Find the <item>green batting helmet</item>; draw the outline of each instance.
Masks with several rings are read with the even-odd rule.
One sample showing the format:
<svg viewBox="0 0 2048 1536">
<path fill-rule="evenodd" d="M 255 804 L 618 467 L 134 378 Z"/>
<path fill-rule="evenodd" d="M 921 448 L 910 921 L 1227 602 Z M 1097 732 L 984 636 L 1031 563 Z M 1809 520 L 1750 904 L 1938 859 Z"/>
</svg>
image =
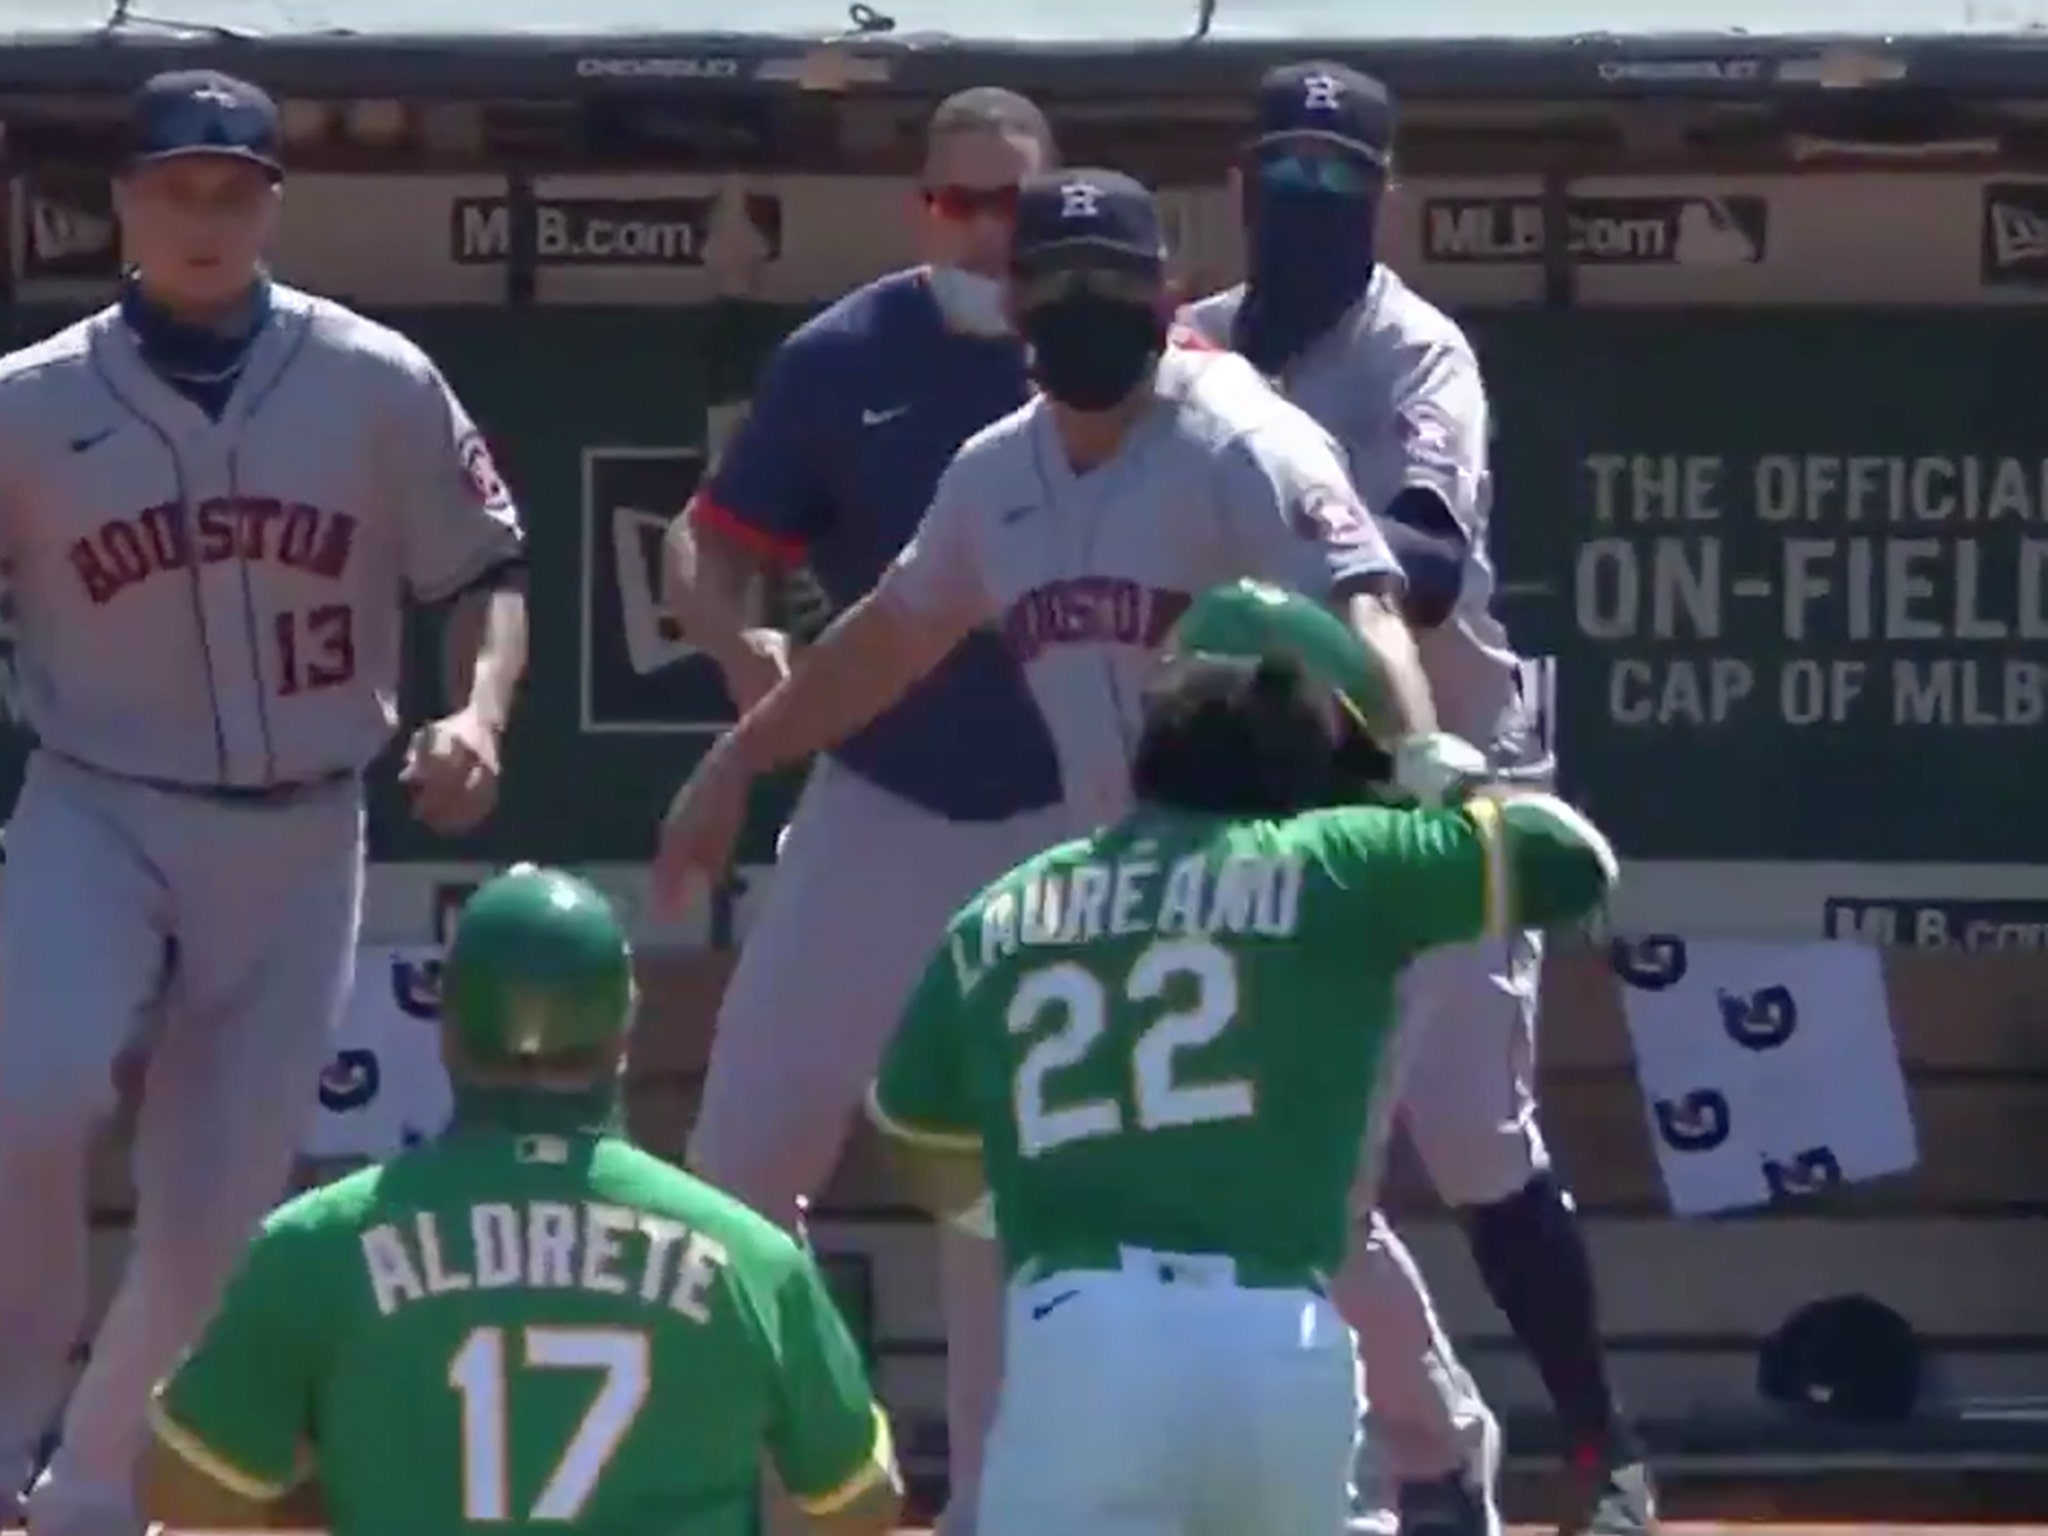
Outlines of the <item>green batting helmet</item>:
<svg viewBox="0 0 2048 1536">
<path fill-rule="evenodd" d="M 1319 602 L 1270 583 L 1243 579 L 1213 588 L 1195 599 L 1176 625 L 1166 647 L 1169 654 L 1252 658 L 1277 653 L 1292 657 L 1311 681 L 1335 692 L 1368 731 L 1386 719 L 1384 684 L 1375 658 L 1340 618 Z"/>
<path fill-rule="evenodd" d="M 637 1001 L 630 942 L 609 900 L 591 884 L 565 872 L 522 863 L 481 886 L 463 906 L 442 973 L 441 1008 L 444 1027 L 452 1029 L 469 1059 L 484 1063 L 530 1060 L 601 1047 L 630 1029 Z"/>
</svg>

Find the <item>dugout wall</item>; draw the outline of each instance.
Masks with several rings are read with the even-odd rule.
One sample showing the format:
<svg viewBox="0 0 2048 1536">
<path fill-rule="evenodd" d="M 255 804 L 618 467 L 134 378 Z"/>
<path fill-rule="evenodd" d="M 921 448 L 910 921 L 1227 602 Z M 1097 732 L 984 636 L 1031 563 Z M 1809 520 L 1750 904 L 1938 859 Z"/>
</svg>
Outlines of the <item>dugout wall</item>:
<svg viewBox="0 0 2048 1536">
<path fill-rule="evenodd" d="M 122 91 L 155 67 L 205 62 L 263 79 L 287 101 L 295 164 L 278 262 L 283 275 L 393 319 L 437 356 L 485 427 L 534 527 L 536 654 L 500 818 L 463 846 L 431 843 L 379 799 L 370 936 L 421 939 L 490 860 L 521 855 L 584 864 L 633 901 L 653 819 L 693 753 L 729 714 L 714 674 L 657 611 L 654 541 L 746 405 L 760 360 L 812 308 L 911 256 L 902 224 L 922 116 L 944 91 L 990 79 L 1031 89 L 1051 108 L 1072 158 L 1125 164 L 1162 187 L 1184 276 L 1197 290 L 1231 277 L 1240 253 L 1220 180 L 1249 83 L 1267 61 L 1333 52 L 1385 74 L 1405 98 L 1404 180 L 1386 219 L 1387 259 L 1472 326 L 1498 403 L 1499 555 L 1516 638 L 1557 661 L 1557 729 L 1571 787 L 1613 830 L 1631 865 L 1616 923 L 1636 931 L 1880 942 L 1924 1155 L 1913 1176 L 1735 1223 L 1668 1220 L 1609 971 L 1596 951 L 1560 956 L 1549 974 L 1546 1085 L 1552 1137 L 1590 1215 L 1623 1386 L 1674 1454 L 1728 1467 L 1938 1457 L 1955 1466 L 2031 1465 L 2033 1395 L 2048 1387 L 2048 1186 L 2048 820 L 2036 810 L 2048 746 L 2048 448 L 2038 399 L 2048 326 L 2048 165 L 2037 123 L 2048 54 L 2021 39 L 1584 38 L 1292 43 L 1211 39 L 1005 47 L 882 32 L 872 16 L 846 37 L 244 38 L 87 31 L 0 50 L 9 341 L 40 334 L 108 292 L 119 258 L 104 176 Z M 1794 1435 L 1755 1398 L 1756 1343 L 1806 1301 L 1860 1289 L 1896 1305 L 1934 1346 L 1934 1412 L 1906 1432 Z M 635 1091 L 638 1124 L 657 1148 L 679 1151 L 719 987 L 764 882 L 787 784 L 763 794 L 742 869 L 707 909 L 670 928 L 644 923 L 652 1029 Z M 920 1234 L 857 1144 L 818 1227 L 918 1449 L 932 1450 L 938 1320 Z M 1523 1415 L 1517 1449 L 1541 1446 L 1540 1393 L 1481 1295 L 1455 1232 L 1403 1186 L 1417 1248 L 1490 1394 Z M 130 1200 L 115 1141 L 95 1183 L 111 1263 Z M 0 767 L 10 796 L 20 745 L 10 737 Z M 773 597 L 816 624 L 800 591 Z"/>
</svg>

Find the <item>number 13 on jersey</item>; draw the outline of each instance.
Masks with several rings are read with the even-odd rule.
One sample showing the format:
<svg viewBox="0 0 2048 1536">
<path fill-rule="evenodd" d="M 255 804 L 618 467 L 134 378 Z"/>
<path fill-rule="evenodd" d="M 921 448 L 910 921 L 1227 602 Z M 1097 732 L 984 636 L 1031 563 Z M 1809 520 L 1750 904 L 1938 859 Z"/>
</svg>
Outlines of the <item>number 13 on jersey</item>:
<svg viewBox="0 0 2048 1536">
<path fill-rule="evenodd" d="M 289 696 L 341 686 L 355 677 L 356 655 L 353 608 L 345 603 L 328 603 L 300 611 L 288 610 L 277 612 L 272 621 L 278 694 Z"/>
</svg>

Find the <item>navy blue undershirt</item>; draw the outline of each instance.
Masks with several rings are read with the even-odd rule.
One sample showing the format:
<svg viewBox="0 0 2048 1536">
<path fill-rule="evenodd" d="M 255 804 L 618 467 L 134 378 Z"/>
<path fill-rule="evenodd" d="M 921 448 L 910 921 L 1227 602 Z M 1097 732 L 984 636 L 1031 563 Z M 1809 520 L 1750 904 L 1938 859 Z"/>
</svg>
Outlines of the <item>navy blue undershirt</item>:
<svg viewBox="0 0 2048 1536">
<path fill-rule="evenodd" d="M 239 380 L 254 343 L 271 317 L 274 300 L 269 279 L 260 276 L 243 308 L 220 325 L 200 326 L 176 319 L 144 294 L 139 282 L 132 273 L 122 281 L 119 299 L 121 315 L 135 336 L 144 360 L 170 385 L 218 422 Z"/>
</svg>

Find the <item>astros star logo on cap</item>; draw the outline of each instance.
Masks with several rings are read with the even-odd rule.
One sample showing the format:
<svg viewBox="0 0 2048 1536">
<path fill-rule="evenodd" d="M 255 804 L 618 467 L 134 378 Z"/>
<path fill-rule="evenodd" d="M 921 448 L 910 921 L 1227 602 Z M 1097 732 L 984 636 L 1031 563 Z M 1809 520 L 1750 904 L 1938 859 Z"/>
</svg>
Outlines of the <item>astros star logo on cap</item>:
<svg viewBox="0 0 2048 1536">
<path fill-rule="evenodd" d="M 1343 84 L 1335 77 L 1326 73 L 1316 73 L 1303 78 L 1303 105 L 1306 110 L 1313 111 L 1333 112 L 1339 110 L 1342 104 Z"/>
</svg>

